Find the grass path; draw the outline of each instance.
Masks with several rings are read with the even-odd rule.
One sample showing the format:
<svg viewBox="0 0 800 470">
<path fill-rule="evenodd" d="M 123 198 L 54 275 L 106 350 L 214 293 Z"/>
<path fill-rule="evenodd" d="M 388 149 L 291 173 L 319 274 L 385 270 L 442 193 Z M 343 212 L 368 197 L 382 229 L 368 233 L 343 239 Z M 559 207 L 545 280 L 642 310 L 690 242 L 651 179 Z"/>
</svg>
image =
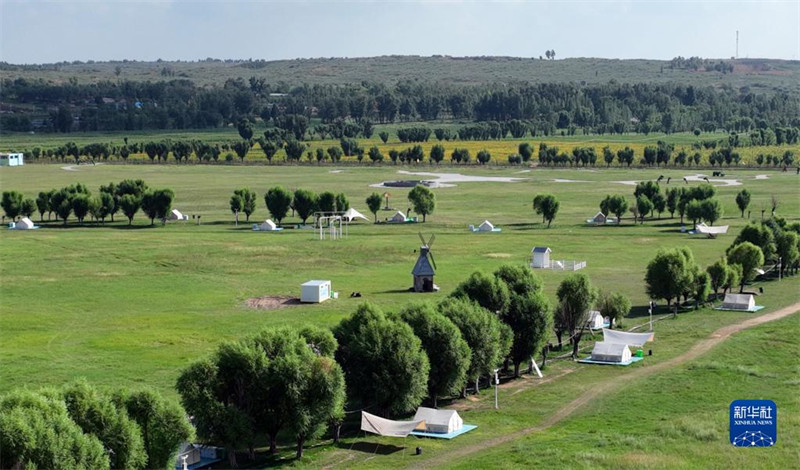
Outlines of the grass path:
<svg viewBox="0 0 800 470">
<path fill-rule="evenodd" d="M 684 353 L 667 361 L 656 364 L 652 367 L 636 369 L 625 377 L 625 381 L 619 381 L 616 377 L 596 384 L 585 393 L 559 409 L 538 426 L 523 429 L 517 432 L 505 435 L 448 452 L 444 452 L 423 463 L 415 463 L 413 467 L 437 467 L 482 450 L 503 444 L 533 433 L 543 431 L 560 422 L 595 399 L 627 384 L 632 380 L 649 376 L 683 364 L 695 359 L 706 353 L 732 335 L 742 330 L 786 317 L 800 311 L 800 302 L 779 310 L 720 328 L 705 339 L 701 340 Z"/>
</svg>

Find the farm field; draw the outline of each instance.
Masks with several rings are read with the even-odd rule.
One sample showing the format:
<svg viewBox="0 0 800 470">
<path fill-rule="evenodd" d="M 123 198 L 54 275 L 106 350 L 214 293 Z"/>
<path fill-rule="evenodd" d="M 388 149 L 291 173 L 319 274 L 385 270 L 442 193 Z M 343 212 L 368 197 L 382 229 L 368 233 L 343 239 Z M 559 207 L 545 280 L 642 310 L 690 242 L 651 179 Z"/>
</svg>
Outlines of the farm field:
<svg viewBox="0 0 800 470">
<path fill-rule="evenodd" d="M 534 169 L 519 167 L 356 166 L 128 165 L 84 165 L 63 169 L 60 163 L 0 169 L 0 188 L 35 197 L 38 192 L 83 182 L 96 194 L 99 185 L 131 178 L 143 178 L 151 187 L 175 190 L 173 207 L 202 219 L 151 227 L 140 213 L 129 228 L 121 213 L 113 224 L 43 222 L 36 232 L 0 230 L 0 390 L 60 384 L 80 375 L 99 385 L 151 384 L 172 397 L 178 370 L 220 344 L 269 325 L 335 324 L 367 300 L 390 312 L 411 301 L 439 301 L 474 270 L 490 271 L 504 263 L 525 263 L 533 246 L 550 246 L 554 259 L 585 261 L 594 286 L 628 295 L 635 306 L 624 327 L 646 322 L 644 268 L 659 247 L 689 246 L 703 268 L 719 258 L 745 223 L 734 203 L 735 194 L 745 187 L 753 194 L 751 219 L 758 219 L 774 195 L 780 202 L 777 214 L 791 221 L 800 220 L 800 176 L 769 169 L 724 169 L 734 184 L 714 183 L 726 214 L 716 225 L 731 225 L 729 233 L 711 241 L 680 234 L 680 221 L 665 214 L 640 226 L 627 217 L 620 226 L 590 227 L 585 224 L 606 194 L 622 194 L 632 200 L 633 182 L 670 176 L 672 185 L 684 185 L 682 177 L 700 172 L 693 169 Z M 610 391 L 545 432 L 522 435 L 511 441 L 449 462 L 447 454 L 483 446 L 490 438 L 533 427 L 587 390 L 675 357 L 722 326 L 746 320 L 751 314 L 703 309 L 657 323 L 653 357 L 628 369 L 595 368 L 557 360 L 544 371 L 549 382 L 526 377 L 500 387 L 501 410 L 492 410 L 491 392 L 453 403 L 468 423 L 479 424 L 478 430 L 452 442 L 398 441 L 354 436 L 349 422 L 340 448 L 313 447 L 298 465 L 381 468 L 415 466 L 430 460 L 438 466 L 576 466 L 621 468 L 752 467 L 761 463 L 757 454 L 727 453 L 727 403 L 736 398 L 772 398 L 781 405 L 781 441 L 769 458 L 778 467 L 789 467 L 799 456 L 789 443 L 798 438 L 797 358 L 798 314 L 739 333 L 700 358 Z M 434 189 L 438 206 L 425 224 L 387 225 L 361 222 L 351 226 L 346 240 L 317 240 L 312 230 L 288 229 L 278 233 L 256 233 L 247 222 L 235 227 L 227 203 L 234 188 L 250 187 L 260 195 L 251 223 L 268 218 L 262 195 L 273 185 L 346 193 L 352 206 L 369 216 L 364 200 L 370 193 L 387 191 L 369 186 L 386 180 L 435 178 L 414 172 L 460 173 L 473 176 L 519 178 L 518 182 L 457 182 L 455 187 Z M 340 298 L 323 304 L 274 310 L 253 310 L 243 305 L 247 299 L 267 295 L 298 295 L 301 281 L 330 278 Z M 435 234 L 438 294 L 408 294 L 420 233 Z M 800 302 L 800 276 L 762 284 L 764 314 Z M 555 193 L 562 207 L 549 230 L 533 212 L 530 202 L 537 193 Z M 540 272 L 550 301 L 565 272 Z M 408 189 L 392 188 L 389 205 L 406 212 Z M 471 235 L 465 228 L 488 219 L 503 232 Z M 426 448 L 422 457 L 410 456 L 415 445 Z M 352 291 L 362 292 L 363 299 L 347 298 Z M 517 142 L 502 141 L 498 143 L 515 149 Z M 393 213 L 381 210 L 380 220 Z"/>
</svg>

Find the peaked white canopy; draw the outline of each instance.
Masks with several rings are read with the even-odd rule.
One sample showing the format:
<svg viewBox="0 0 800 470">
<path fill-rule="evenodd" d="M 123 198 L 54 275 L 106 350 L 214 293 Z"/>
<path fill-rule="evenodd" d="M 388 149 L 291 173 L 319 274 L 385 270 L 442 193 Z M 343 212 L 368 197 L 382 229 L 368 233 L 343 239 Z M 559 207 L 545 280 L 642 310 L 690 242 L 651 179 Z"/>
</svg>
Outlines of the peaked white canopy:
<svg viewBox="0 0 800 470">
<path fill-rule="evenodd" d="M 631 352 L 626 344 L 611 343 L 604 341 L 595 343 L 594 347 L 591 354 L 591 359 L 596 361 L 615 362 L 627 362 L 631 360 Z"/>
<path fill-rule="evenodd" d="M 709 226 L 703 223 L 699 223 L 696 227 L 697 232 L 704 234 L 711 235 L 723 234 L 727 233 L 728 227 L 730 226 L 719 226 L 715 227 Z"/>
<path fill-rule="evenodd" d="M 755 306 L 754 296 L 751 294 L 743 294 L 727 293 L 725 296 L 722 307 L 726 309 L 741 310 L 752 310 Z"/>
<path fill-rule="evenodd" d="M 358 211 L 353 208 L 349 208 L 342 216 L 343 218 L 349 221 L 351 221 L 354 219 L 358 218 L 369 221 L 369 219 Z"/>
<path fill-rule="evenodd" d="M 405 421 L 397 421 L 385 419 L 366 412 L 362 411 L 361 430 L 367 432 L 383 436 L 396 437 L 405 437 L 415 430 L 425 430 L 425 420 Z"/>
<path fill-rule="evenodd" d="M 612 330 L 603 328 L 604 342 L 640 347 L 644 345 L 645 343 L 654 339 L 654 333 L 650 332 L 646 333 L 634 333 Z"/>
<path fill-rule="evenodd" d="M 16 229 L 20 230 L 29 229 L 33 229 L 34 227 L 34 223 L 28 217 L 24 217 L 17 221 L 14 227 Z"/>
</svg>

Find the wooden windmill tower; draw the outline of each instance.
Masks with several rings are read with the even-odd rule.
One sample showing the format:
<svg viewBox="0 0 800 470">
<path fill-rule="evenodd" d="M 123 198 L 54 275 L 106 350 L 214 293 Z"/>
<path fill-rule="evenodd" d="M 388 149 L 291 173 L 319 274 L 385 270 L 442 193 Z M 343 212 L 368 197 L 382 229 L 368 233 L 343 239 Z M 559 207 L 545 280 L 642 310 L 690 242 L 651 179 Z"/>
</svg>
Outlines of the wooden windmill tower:
<svg viewBox="0 0 800 470">
<path fill-rule="evenodd" d="M 435 238 L 433 234 L 427 242 L 420 232 L 419 237 L 422 243 L 420 250 L 419 256 L 412 271 L 413 279 L 413 290 L 416 292 L 432 292 L 440 290 L 434 282 L 434 278 L 436 263 L 430 250 Z"/>
</svg>

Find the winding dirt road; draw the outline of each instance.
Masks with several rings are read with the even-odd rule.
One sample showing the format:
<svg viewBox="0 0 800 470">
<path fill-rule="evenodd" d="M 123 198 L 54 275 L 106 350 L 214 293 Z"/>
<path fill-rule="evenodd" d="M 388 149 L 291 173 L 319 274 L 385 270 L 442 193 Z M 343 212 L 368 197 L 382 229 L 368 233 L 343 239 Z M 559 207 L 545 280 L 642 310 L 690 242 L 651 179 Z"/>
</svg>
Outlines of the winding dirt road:
<svg viewBox="0 0 800 470">
<path fill-rule="evenodd" d="M 561 408 L 547 418 L 537 426 L 528 428 L 448 452 L 441 452 L 435 457 L 424 462 L 415 462 L 414 468 L 424 468 L 435 467 L 449 463 L 479 451 L 498 446 L 532 433 L 543 431 L 563 420 L 598 397 L 626 385 L 632 380 L 649 376 L 683 364 L 697 358 L 739 331 L 789 316 L 800 311 L 800 302 L 794 304 L 779 310 L 720 328 L 704 339 L 695 344 L 684 353 L 666 361 L 644 368 L 638 368 L 626 375 L 624 381 L 613 379 L 596 384 L 589 390 Z"/>
</svg>

